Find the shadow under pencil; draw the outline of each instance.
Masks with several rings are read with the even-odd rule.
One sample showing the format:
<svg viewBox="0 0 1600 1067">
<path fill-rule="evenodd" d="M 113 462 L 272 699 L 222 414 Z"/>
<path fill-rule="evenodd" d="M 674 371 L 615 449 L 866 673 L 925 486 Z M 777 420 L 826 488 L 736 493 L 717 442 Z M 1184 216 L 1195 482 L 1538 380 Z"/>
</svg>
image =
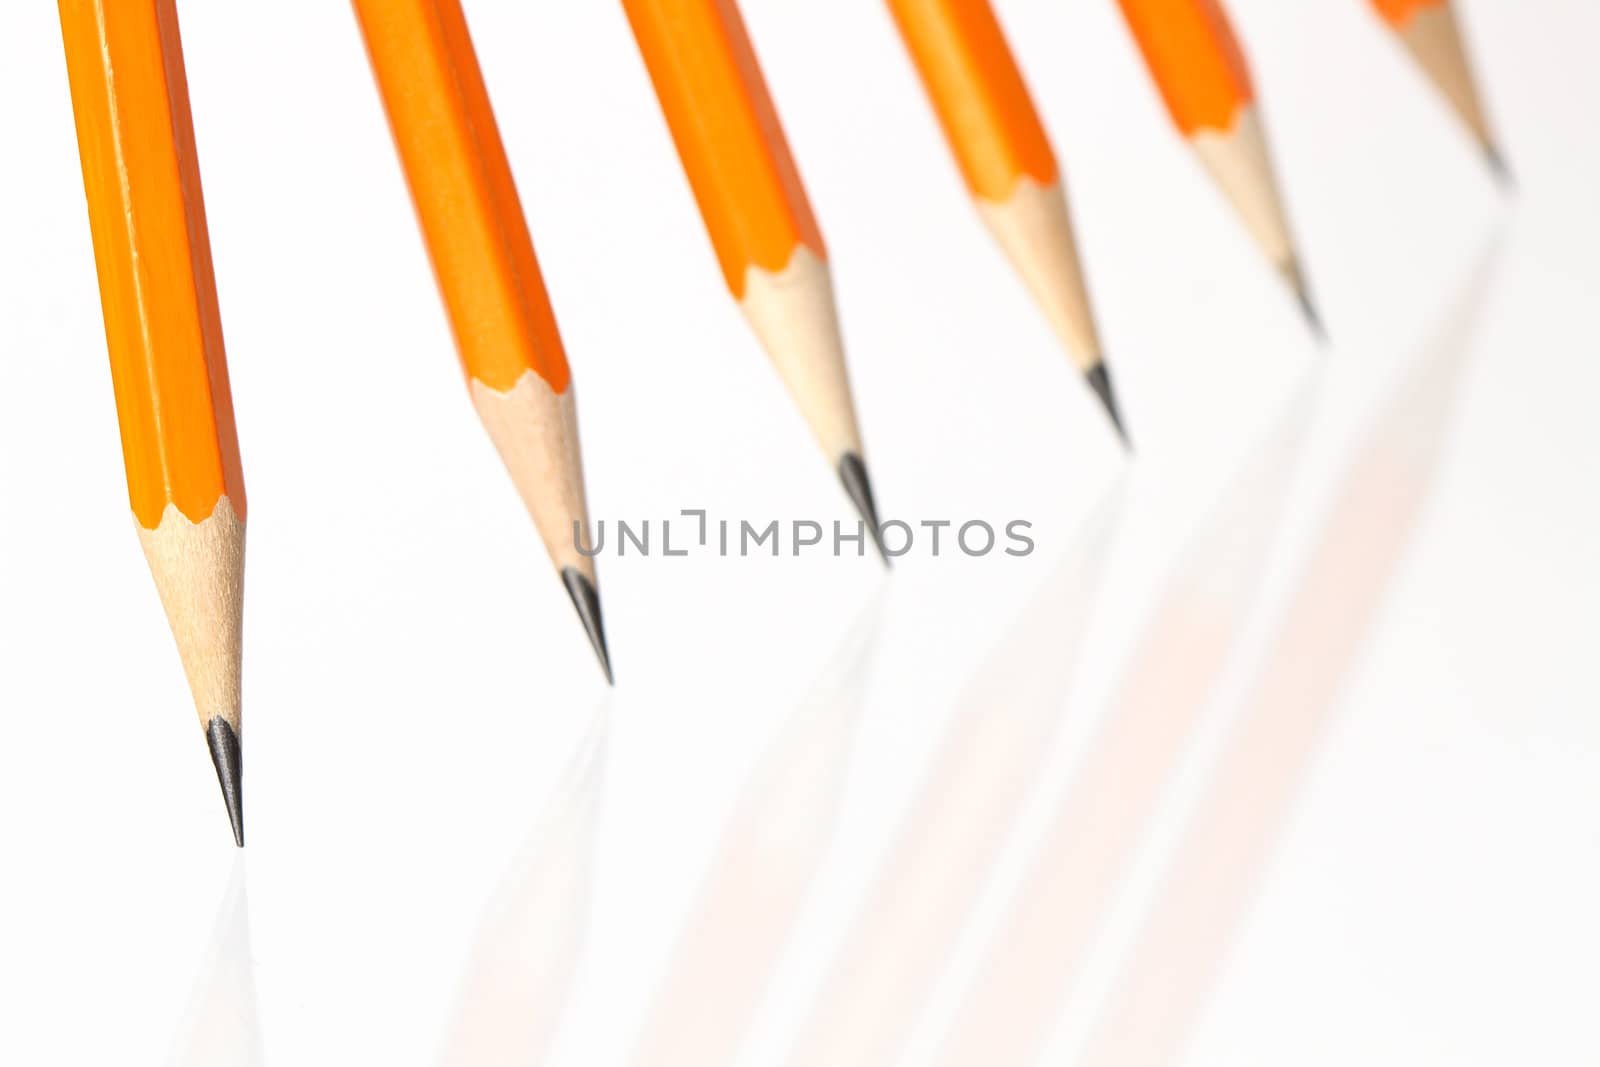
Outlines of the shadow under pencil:
<svg viewBox="0 0 1600 1067">
<path fill-rule="evenodd" d="M 603 777 L 609 717 L 608 702 L 591 712 L 591 721 L 527 838 L 513 859 L 487 905 L 461 981 L 457 1001 L 435 1061 L 443 1067 L 534 1067 L 545 1062 L 567 1006 L 588 916 L 595 819 Z"/>
<path fill-rule="evenodd" d="M 1380 608 L 1434 483 L 1474 330 L 1496 259 L 1498 241 L 1492 241 L 1457 298 L 1446 328 L 1394 393 L 1346 472 L 1261 670 L 1163 875 L 1162 888 L 1076 1062 L 1101 1067 L 1157 1067 L 1177 1061 L 1284 828 L 1293 801 L 1349 671 Z"/>
<path fill-rule="evenodd" d="M 800 913 L 808 891 L 833 837 L 849 753 L 863 707 L 879 622 L 881 598 L 874 598 L 860 615 L 830 662 L 792 712 L 744 786 L 645 1020 L 631 1062 L 642 1067 L 716 1067 L 734 1062 Z"/>
<path fill-rule="evenodd" d="M 982 953 L 976 974 L 933 1058 L 937 1067 L 978 1067 L 992 1063 L 1025 1065 L 1036 1060 L 1054 1028 L 1061 1005 L 1138 849 L 1142 831 L 1178 767 L 1254 609 L 1321 375 L 1315 370 L 1253 453 L 1256 458 L 1230 484 L 1182 551 L 1114 690 L 1103 720 L 1064 791 L 1006 916 Z"/>
<path fill-rule="evenodd" d="M 788 1062 L 809 1067 L 876 1067 L 894 1061 L 982 889 L 1004 836 L 1041 768 L 1074 672 L 1077 651 L 1086 628 L 1123 495 L 1119 485 L 1111 493 L 1013 627 L 962 692 L 955 717 L 855 919 Z"/>
<path fill-rule="evenodd" d="M 259 1067 L 263 1062 L 247 904 L 245 860 L 243 854 L 236 856 L 232 875 L 220 906 L 207 959 L 200 967 L 186 1012 L 174 1036 L 167 1062 L 173 1067 L 213 1067 L 222 1063 L 235 1067 Z"/>
</svg>

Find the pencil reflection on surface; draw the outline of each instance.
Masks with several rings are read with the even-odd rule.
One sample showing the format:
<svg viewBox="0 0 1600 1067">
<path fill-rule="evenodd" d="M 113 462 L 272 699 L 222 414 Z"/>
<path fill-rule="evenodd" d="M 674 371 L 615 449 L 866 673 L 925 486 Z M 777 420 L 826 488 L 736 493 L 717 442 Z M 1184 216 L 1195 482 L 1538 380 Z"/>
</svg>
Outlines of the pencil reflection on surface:
<svg viewBox="0 0 1600 1067">
<path fill-rule="evenodd" d="M 1177 846 L 1155 903 L 1076 1063 L 1101 1067 L 1156 1067 L 1176 1061 L 1279 836 L 1317 742 L 1428 499 L 1475 325 L 1475 312 L 1484 301 L 1497 245 L 1491 245 L 1456 304 L 1458 310 L 1445 331 L 1397 389 L 1335 491 L 1330 510 L 1262 668 Z"/>
<path fill-rule="evenodd" d="M 649 1011 L 632 1063 L 656 1067 L 714 1067 L 734 1061 L 834 832 L 848 755 L 862 708 L 878 624 L 879 601 L 873 600 L 805 698 L 797 706 L 745 786 L 669 964 L 667 975 Z"/>
<path fill-rule="evenodd" d="M 544 1062 L 565 1009 L 588 914 L 593 832 L 604 767 L 608 714 L 604 704 L 591 715 L 590 725 L 537 821 L 486 907 L 461 985 L 456 1007 L 436 1062 L 445 1067 L 529 1067 Z"/>
<path fill-rule="evenodd" d="M 200 969 L 188 1007 L 176 1033 L 168 1061 L 171 1067 L 214 1067 L 220 1063 L 236 1067 L 256 1067 L 263 1063 L 249 926 L 244 856 L 238 855 L 220 907 L 208 957 Z"/>
<path fill-rule="evenodd" d="M 956 716 L 870 890 L 800 1036 L 791 1064 L 821 1067 L 879 1066 L 893 1061 L 986 882 L 994 858 L 1045 759 L 1073 670 L 1123 496 L 1117 487 L 962 694 Z"/>
<path fill-rule="evenodd" d="M 1316 382 L 1314 378 L 1297 392 L 1284 416 L 1255 450 L 1258 459 L 1232 483 L 1182 553 L 1136 649 L 1123 670 L 1104 720 L 1064 793 L 1009 912 L 982 957 L 975 980 L 934 1060 L 941 1067 L 1033 1063 L 1048 1037 L 1087 948 L 1140 841 L 1140 833 L 1186 751 L 1201 711 L 1207 706 L 1257 598 L 1267 555 L 1279 525 Z"/>
</svg>

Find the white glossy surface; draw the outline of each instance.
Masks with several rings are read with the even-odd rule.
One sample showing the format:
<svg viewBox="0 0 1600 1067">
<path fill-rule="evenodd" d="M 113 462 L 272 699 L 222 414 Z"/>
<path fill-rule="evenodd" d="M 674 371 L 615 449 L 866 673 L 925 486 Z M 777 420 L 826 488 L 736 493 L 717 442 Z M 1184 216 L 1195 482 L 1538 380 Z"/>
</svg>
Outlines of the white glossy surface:
<svg viewBox="0 0 1600 1067">
<path fill-rule="evenodd" d="M 160 1063 L 193 1047 L 192 1004 L 248 989 L 264 1064 L 424 1064 L 481 1039 L 459 998 L 497 973 L 539 998 L 517 1038 L 489 1043 L 524 1064 L 1006 1063 L 1182 1064 L 1593 1063 L 1600 928 L 1600 678 L 1594 665 L 1599 556 L 1600 234 L 1600 10 L 1589 0 L 1460 0 L 1519 189 L 1507 198 L 1361 0 L 1235 0 L 1309 272 L 1334 340 L 1325 353 L 1169 126 L 1109 0 L 1001 0 L 999 6 L 1067 167 L 1102 328 L 1139 455 L 1129 464 L 967 202 L 882 5 L 861 0 L 746 0 L 747 16 L 830 243 L 863 429 L 883 511 L 907 519 L 1032 519 L 1040 550 L 1028 559 L 907 556 L 889 577 L 853 558 L 600 560 L 618 687 L 608 704 L 567 602 L 466 398 L 351 14 L 337 2 L 179 2 L 251 505 L 246 632 L 248 916 L 211 769 L 128 515 L 58 28 L 48 4 L 9 4 L 0 21 L 0 709 L 0 1063 Z M 591 503 L 597 517 L 849 518 L 849 507 L 724 291 L 618 4 L 466 2 L 578 379 Z M 482 951 L 497 921 L 518 930 L 517 951 Z M 671 1004 L 699 1005 L 706 1027 L 685 1029 Z"/>
</svg>

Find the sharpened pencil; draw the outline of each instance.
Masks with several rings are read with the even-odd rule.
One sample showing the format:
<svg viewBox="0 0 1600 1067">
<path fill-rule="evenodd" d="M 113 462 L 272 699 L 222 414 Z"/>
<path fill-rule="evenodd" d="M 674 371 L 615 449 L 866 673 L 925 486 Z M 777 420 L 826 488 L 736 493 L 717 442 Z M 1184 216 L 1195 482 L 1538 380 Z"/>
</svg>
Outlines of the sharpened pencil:
<svg viewBox="0 0 1600 1067">
<path fill-rule="evenodd" d="M 575 529 L 584 530 L 583 544 L 591 544 L 571 372 L 459 0 L 352 0 L 444 302 L 473 403 L 542 538 L 608 681 L 613 674 L 602 622 L 594 560 L 578 550 Z"/>
<path fill-rule="evenodd" d="M 177 15 L 172 0 L 59 0 L 59 9 L 130 499 L 135 524 L 173 632 L 218 777 L 236 844 L 243 847 L 241 732 L 241 633 L 246 504 Z"/>
<path fill-rule="evenodd" d="M 1378 13 L 1397 35 L 1418 64 L 1446 99 L 1479 146 L 1490 166 L 1502 180 L 1509 180 L 1509 173 L 1485 112 L 1452 0 L 1370 0 Z"/>
<path fill-rule="evenodd" d="M 1124 443 L 1128 440 L 1112 388 L 1084 280 L 1060 167 L 1032 99 L 989 0 L 887 0 L 981 217 L 1036 299 L 1062 344 L 1099 398 Z"/>
<path fill-rule="evenodd" d="M 735 0 L 622 0 L 728 286 L 883 553 L 878 518 L 848 378 L 826 249 Z"/>
<path fill-rule="evenodd" d="M 1296 295 L 1313 329 L 1320 335 L 1321 327 L 1291 234 L 1276 179 L 1248 65 L 1219 0 L 1117 0 L 1174 123 L 1240 215 L 1253 238 Z"/>
</svg>

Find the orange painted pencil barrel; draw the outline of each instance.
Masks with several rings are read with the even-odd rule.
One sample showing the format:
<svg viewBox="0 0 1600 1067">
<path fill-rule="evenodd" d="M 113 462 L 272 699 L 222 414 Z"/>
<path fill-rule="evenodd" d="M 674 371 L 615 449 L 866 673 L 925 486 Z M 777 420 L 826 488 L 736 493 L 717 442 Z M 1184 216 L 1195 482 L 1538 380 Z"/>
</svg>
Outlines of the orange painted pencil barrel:
<svg viewBox="0 0 1600 1067">
<path fill-rule="evenodd" d="M 354 0 L 354 5 L 465 372 L 495 390 L 506 392 L 530 369 L 559 394 L 571 380 L 568 363 L 459 0 Z"/>
<path fill-rule="evenodd" d="M 979 199 L 997 203 L 1010 200 L 1023 176 L 1043 186 L 1055 183 L 1059 176 L 1056 158 L 1020 71 L 988 0 L 888 0 L 888 5 L 917 68 L 971 193 Z"/>
<path fill-rule="evenodd" d="M 1118 0 L 1123 12 L 1171 116 L 1186 138 L 1202 131 L 1224 131 L 1232 129 L 1241 110 L 1253 103 L 1256 96 L 1244 58 L 1218 0 Z"/>
<path fill-rule="evenodd" d="M 776 273 L 788 265 L 796 249 L 803 246 L 825 261 L 825 246 L 738 8 L 732 0 L 622 0 L 730 291 L 742 301 L 750 268 Z"/>
<path fill-rule="evenodd" d="M 140 526 L 154 530 L 168 505 L 196 524 L 210 516 L 224 495 L 242 521 L 246 504 L 181 46 L 173 0 L 61 0 L 59 5 L 131 503 Z"/>
<path fill-rule="evenodd" d="M 1447 6 L 1447 0 L 1371 0 L 1372 4 L 1383 18 L 1396 28 L 1402 28 L 1408 24 L 1415 15 L 1424 10 L 1440 8 Z"/>
<path fill-rule="evenodd" d="M 174 636 L 216 770 L 236 843 L 243 845 L 241 726 L 242 606 L 246 503 L 178 23 L 173 0 L 58 0 L 131 505 L 141 542 Z"/>
</svg>

